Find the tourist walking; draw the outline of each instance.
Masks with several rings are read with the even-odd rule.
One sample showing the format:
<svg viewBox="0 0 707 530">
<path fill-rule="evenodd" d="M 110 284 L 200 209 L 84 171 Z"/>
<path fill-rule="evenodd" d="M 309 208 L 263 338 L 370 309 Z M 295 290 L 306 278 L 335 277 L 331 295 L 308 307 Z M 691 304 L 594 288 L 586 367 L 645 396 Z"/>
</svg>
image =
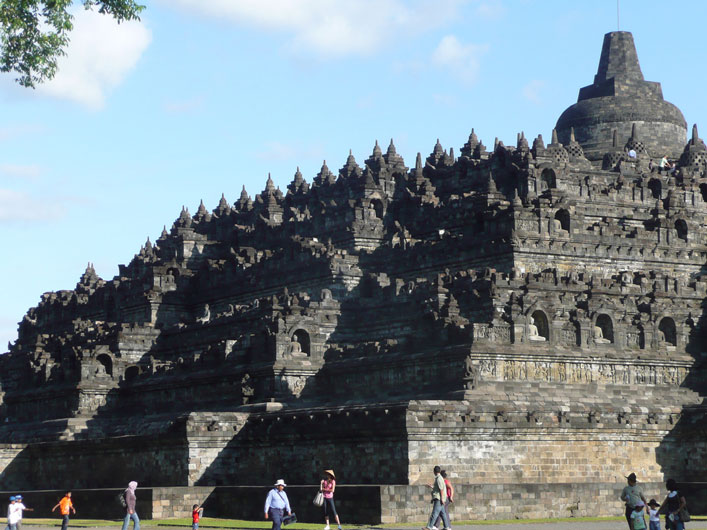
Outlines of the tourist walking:
<svg viewBox="0 0 707 530">
<path fill-rule="evenodd" d="M 24 511 L 33 511 L 33 509 L 26 507 L 23 503 L 23 499 L 22 495 L 16 495 L 15 498 L 16 502 L 15 503 L 15 508 L 18 512 L 18 519 L 16 525 L 16 530 L 22 530 L 22 520 Z"/>
<path fill-rule="evenodd" d="M 632 521 L 631 516 L 638 502 L 641 501 L 643 505 L 647 504 L 641 488 L 637 484 L 637 476 L 632 472 L 626 477 L 628 485 L 623 488 L 620 498 L 625 502 L 625 517 L 630 530 L 633 530 Z"/>
<path fill-rule="evenodd" d="M 266 520 L 270 518 L 272 521 L 272 530 L 281 530 L 281 526 L 285 511 L 288 515 L 292 515 L 291 509 L 287 495 L 284 489 L 287 486 L 283 479 L 278 479 L 274 485 L 274 487 L 268 494 L 266 498 L 264 511 Z"/>
<path fill-rule="evenodd" d="M 330 530 L 330 516 L 333 516 L 338 526 L 338 530 L 341 530 L 341 525 L 339 517 L 336 511 L 334 500 L 334 493 L 336 485 L 335 474 L 333 470 L 329 469 L 324 471 L 325 477 L 320 484 L 320 489 L 323 493 L 324 501 L 323 508 L 324 510 L 325 526 L 324 530 Z"/>
<path fill-rule="evenodd" d="M 76 514 L 72 501 L 72 495 L 71 491 L 67 491 L 62 499 L 52 509 L 53 513 L 58 507 L 63 519 L 62 524 L 61 530 L 67 530 L 68 526 L 70 513 Z"/>
<path fill-rule="evenodd" d="M 443 478 L 445 485 L 447 495 L 447 499 L 444 505 L 444 510 L 447 515 L 447 519 L 451 524 L 451 519 L 449 515 L 449 507 L 453 500 L 454 493 L 454 489 L 450 481 L 447 477 L 447 471 L 442 469 L 440 473 Z M 432 529 L 438 528 L 442 520 L 441 514 L 437 518 L 437 519 Z"/>
<path fill-rule="evenodd" d="M 671 478 L 666 481 L 666 487 L 669 493 L 661 506 L 661 510 L 665 515 L 665 524 L 666 530 L 685 530 L 684 521 L 681 520 L 679 512 L 687 507 L 685 498 L 677 488 L 677 485 L 674 479 Z"/>
<path fill-rule="evenodd" d="M 138 484 L 135 480 L 128 483 L 128 488 L 124 491 L 124 495 L 126 504 L 126 513 L 121 530 L 127 530 L 131 519 L 133 522 L 133 530 L 140 530 L 140 521 L 136 509 L 136 496 L 135 492 Z"/>
<path fill-rule="evenodd" d="M 16 500 L 15 496 L 9 496 L 9 503 L 7 513 L 7 523 L 6 530 L 15 530 L 17 524 L 14 522 L 15 512 L 14 507 Z"/>
<path fill-rule="evenodd" d="M 426 525 L 422 530 L 432 530 L 437 517 L 441 515 L 446 530 L 451 530 L 451 526 L 447 515 L 444 509 L 444 504 L 447 499 L 447 495 L 446 488 L 443 477 L 441 475 L 441 470 L 440 466 L 435 466 L 433 470 L 435 477 L 434 483 L 429 486 L 432 488 L 432 510 L 427 527 Z"/>
</svg>

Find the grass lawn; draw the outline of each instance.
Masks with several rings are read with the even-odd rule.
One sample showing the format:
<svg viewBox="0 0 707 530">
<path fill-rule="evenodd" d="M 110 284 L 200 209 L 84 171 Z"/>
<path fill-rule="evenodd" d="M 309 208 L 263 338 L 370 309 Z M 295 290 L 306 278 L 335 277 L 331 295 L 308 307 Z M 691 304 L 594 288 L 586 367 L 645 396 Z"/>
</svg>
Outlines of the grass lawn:
<svg viewBox="0 0 707 530">
<path fill-rule="evenodd" d="M 608 521 L 625 521 L 622 516 L 606 518 L 590 517 L 529 519 L 525 520 L 486 520 L 454 521 L 454 526 L 463 525 L 492 525 L 514 523 L 530 524 L 535 523 L 562 523 Z M 199 525 L 199 529 L 240 529 L 244 528 L 267 529 L 271 528 L 271 522 L 266 520 L 252 521 L 203 517 Z M 117 527 L 122 526 L 122 520 L 104 520 L 72 519 L 68 528 Z M 191 528 L 191 518 L 178 518 L 180 519 L 141 520 L 141 526 L 150 527 L 158 527 L 162 526 Z M 24 518 L 22 524 L 27 527 L 32 525 L 51 526 L 59 527 L 62 523 L 60 518 L 40 519 Z M 286 527 L 290 530 L 322 530 L 323 523 L 298 523 Z M 425 521 L 420 521 L 413 523 L 400 523 L 375 525 L 379 528 L 419 528 Z M 344 529 L 357 528 L 370 528 L 372 525 L 344 525 Z M 693 520 L 707 521 L 707 516 L 693 516 Z M 132 525 L 128 528 L 132 529 Z"/>
</svg>

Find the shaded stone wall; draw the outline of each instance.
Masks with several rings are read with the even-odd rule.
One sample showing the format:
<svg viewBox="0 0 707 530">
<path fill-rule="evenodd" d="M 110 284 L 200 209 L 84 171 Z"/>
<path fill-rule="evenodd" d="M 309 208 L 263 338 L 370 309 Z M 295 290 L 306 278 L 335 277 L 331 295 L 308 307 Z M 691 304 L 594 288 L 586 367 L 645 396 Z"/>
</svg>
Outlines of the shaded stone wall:
<svg viewBox="0 0 707 530">
<path fill-rule="evenodd" d="M 2 448 L 0 453 L 8 463 L 0 476 L 0 487 L 31 490 L 41 487 L 47 489 L 93 487 L 127 487 L 128 482 L 136 480 L 146 486 L 153 484 L 180 485 L 186 482 L 188 461 L 186 444 L 181 440 L 162 436 L 157 439 L 148 437 L 128 436 L 124 437 L 81 441 L 63 441 L 28 444 L 18 454 L 14 448 L 8 455 L 8 449 Z"/>
</svg>

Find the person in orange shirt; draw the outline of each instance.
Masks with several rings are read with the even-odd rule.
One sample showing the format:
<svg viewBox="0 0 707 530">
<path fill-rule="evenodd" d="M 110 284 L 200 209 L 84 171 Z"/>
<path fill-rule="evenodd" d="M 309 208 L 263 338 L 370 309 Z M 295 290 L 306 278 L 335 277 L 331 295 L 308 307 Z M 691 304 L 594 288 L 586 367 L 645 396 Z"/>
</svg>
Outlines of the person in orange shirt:
<svg viewBox="0 0 707 530">
<path fill-rule="evenodd" d="M 63 517 L 62 530 L 67 530 L 68 528 L 69 518 L 70 512 L 74 514 L 76 513 L 72 503 L 71 496 L 72 495 L 69 490 L 62 499 L 52 508 L 52 512 L 58 508 L 60 509 L 60 513 Z"/>
</svg>

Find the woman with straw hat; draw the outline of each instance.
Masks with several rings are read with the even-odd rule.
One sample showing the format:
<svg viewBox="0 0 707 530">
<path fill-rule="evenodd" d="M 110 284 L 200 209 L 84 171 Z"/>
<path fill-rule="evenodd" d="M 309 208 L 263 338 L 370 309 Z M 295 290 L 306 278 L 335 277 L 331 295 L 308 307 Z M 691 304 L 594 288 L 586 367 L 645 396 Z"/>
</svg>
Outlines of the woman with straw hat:
<svg viewBox="0 0 707 530">
<path fill-rule="evenodd" d="M 320 489 L 323 494 L 324 500 L 323 509 L 324 507 L 325 526 L 324 530 L 330 530 L 330 516 L 332 514 L 338 526 L 338 530 L 341 530 L 341 523 L 334 504 L 334 493 L 336 485 L 335 474 L 332 468 L 324 471 L 325 478 L 320 482 Z"/>
</svg>

